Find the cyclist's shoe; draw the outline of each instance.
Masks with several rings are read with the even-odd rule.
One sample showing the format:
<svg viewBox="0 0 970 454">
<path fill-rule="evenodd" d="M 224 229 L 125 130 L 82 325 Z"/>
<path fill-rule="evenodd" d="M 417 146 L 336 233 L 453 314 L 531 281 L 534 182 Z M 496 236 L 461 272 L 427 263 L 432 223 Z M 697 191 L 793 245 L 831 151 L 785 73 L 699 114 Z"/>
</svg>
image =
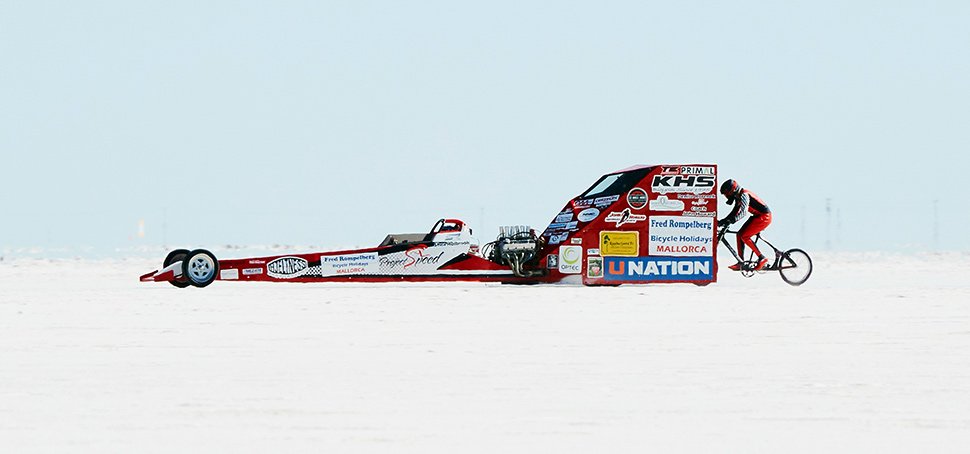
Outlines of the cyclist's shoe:
<svg viewBox="0 0 970 454">
<path fill-rule="evenodd" d="M 739 262 L 735 264 L 728 267 L 732 270 L 735 271 L 739 271 L 741 270 L 743 265 L 742 262 Z"/>
<path fill-rule="evenodd" d="M 759 271 L 765 268 L 768 264 L 768 262 L 766 258 L 762 257 L 758 262 L 754 268 L 755 271 Z"/>
</svg>

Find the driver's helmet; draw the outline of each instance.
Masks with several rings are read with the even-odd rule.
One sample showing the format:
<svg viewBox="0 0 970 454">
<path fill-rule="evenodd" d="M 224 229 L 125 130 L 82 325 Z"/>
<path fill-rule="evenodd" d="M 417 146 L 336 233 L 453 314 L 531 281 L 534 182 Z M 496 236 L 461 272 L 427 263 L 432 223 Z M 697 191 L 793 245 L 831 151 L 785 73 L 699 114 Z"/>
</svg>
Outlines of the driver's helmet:
<svg viewBox="0 0 970 454">
<path fill-rule="evenodd" d="M 739 185 L 734 179 L 729 179 L 724 181 L 720 187 L 720 193 L 729 199 L 731 199 L 737 194 L 740 189 Z"/>
</svg>

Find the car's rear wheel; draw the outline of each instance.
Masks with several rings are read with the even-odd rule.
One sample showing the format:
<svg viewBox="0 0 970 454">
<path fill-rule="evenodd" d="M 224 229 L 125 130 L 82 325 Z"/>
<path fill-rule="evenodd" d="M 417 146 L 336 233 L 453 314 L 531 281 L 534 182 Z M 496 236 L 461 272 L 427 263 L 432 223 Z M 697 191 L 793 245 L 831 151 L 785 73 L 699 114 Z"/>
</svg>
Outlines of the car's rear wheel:
<svg viewBox="0 0 970 454">
<path fill-rule="evenodd" d="M 198 287 L 204 287 L 210 284 L 216 279 L 219 269 L 219 265 L 218 261 L 212 253 L 206 250 L 198 249 L 188 253 L 183 263 L 182 273 L 191 285 Z"/>
<path fill-rule="evenodd" d="M 170 252 L 163 261 L 163 269 L 166 268 L 176 262 L 183 261 L 190 251 L 186 249 L 177 249 Z M 184 273 L 180 277 L 168 282 L 179 288 L 184 288 L 191 285 L 187 279 Z"/>
</svg>

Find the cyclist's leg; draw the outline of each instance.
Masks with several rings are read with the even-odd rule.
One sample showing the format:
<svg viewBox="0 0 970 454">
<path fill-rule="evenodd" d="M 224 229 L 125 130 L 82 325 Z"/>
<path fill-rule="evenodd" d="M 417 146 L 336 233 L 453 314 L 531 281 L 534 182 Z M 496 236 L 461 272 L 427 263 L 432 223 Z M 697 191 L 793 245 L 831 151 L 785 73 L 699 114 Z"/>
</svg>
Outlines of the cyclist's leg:
<svg viewBox="0 0 970 454">
<path fill-rule="evenodd" d="M 750 221 L 750 220 L 746 221 L 736 235 L 737 248 L 739 257 L 741 261 L 745 261 L 745 253 L 744 255 L 745 249 L 745 243 L 743 239 L 743 233 L 745 229 Z"/>
<path fill-rule="evenodd" d="M 759 260 L 764 259 L 764 256 L 754 242 L 752 238 L 770 225 L 771 221 L 771 213 L 752 217 L 747 220 L 738 233 L 739 242 L 747 245 L 752 248 Z"/>
<path fill-rule="evenodd" d="M 736 235 L 737 249 L 738 261 L 736 264 L 729 266 L 730 270 L 739 271 L 743 268 L 743 264 L 745 260 L 745 243 L 742 238 L 742 233 L 747 226 L 751 219 L 748 219 Z"/>
</svg>

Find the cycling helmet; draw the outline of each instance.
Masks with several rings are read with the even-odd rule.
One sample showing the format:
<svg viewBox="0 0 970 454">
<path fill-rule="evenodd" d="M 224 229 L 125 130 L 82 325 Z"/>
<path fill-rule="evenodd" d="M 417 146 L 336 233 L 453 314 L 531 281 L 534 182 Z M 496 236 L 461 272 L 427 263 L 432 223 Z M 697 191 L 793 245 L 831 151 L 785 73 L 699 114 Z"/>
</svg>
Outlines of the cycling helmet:
<svg viewBox="0 0 970 454">
<path fill-rule="evenodd" d="M 740 186 L 734 179 L 729 179 L 724 181 L 720 187 L 721 194 L 730 199 L 740 190 Z"/>
</svg>

